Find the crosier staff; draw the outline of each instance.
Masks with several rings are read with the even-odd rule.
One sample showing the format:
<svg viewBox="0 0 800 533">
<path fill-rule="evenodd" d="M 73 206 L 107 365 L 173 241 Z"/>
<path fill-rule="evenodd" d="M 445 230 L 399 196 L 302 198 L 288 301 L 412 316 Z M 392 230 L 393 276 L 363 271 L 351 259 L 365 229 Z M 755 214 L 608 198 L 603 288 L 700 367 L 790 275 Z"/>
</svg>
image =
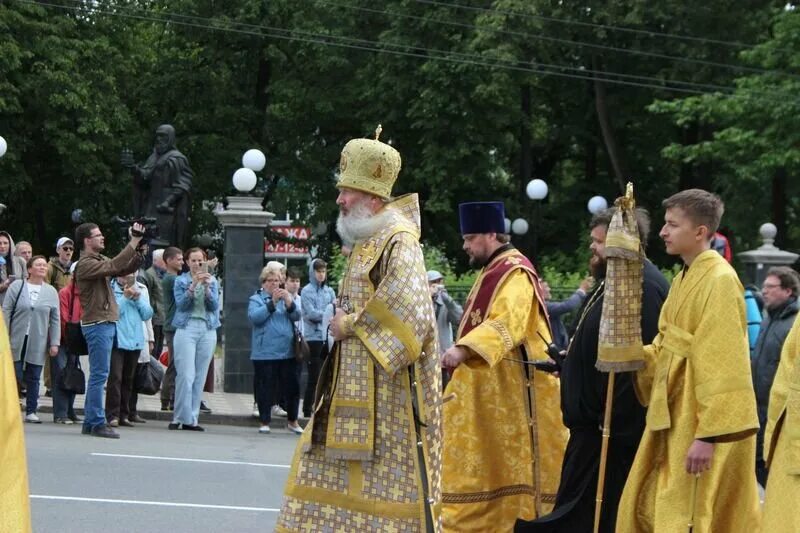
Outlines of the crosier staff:
<svg viewBox="0 0 800 533">
<path fill-rule="evenodd" d="M 637 227 L 632 183 L 627 183 L 626 195 L 615 200 L 615 212 L 609 225 L 605 246 L 607 261 L 607 273 L 598 344 L 597 370 L 609 373 L 602 434 L 601 453 L 598 476 L 594 522 L 594 533 L 599 531 L 603 499 L 603 494 L 608 451 L 616 372 L 630 372 L 644 368 L 643 347 L 641 336 L 641 313 L 643 262 L 644 254 Z"/>
</svg>

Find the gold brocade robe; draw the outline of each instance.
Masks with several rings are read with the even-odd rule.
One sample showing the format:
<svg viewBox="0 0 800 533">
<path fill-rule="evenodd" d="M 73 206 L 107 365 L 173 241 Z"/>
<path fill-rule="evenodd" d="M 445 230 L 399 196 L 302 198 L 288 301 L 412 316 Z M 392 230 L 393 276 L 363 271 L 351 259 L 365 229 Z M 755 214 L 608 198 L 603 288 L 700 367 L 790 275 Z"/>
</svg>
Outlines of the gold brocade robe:
<svg viewBox="0 0 800 533">
<path fill-rule="evenodd" d="M 694 511 L 694 533 L 756 533 L 759 529 L 759 502 L 754 471 L 755 441 L 758 422 L 750 368 L 743 289 L 734 270 L 717 252 L 710 250 L 699 255 L 689 268 L 675 277 L 659 317 L 659 332 L 651 345 L 645 347 L 646 367 L 637 373 L 635 384 L 639 400 L 648 407 L 646 426 L 620 502 L 616 532 L 621 533 L 684 532 Z M 715 442 L 711 468 L 698 478 L 695 504 L 690 500 L 695 477 L 686 472 L 685 461 L 689 448 L 695 439 L 713 438 Z"/>
<path fill-rule="evenodd" d="M 800 515 L 796 507 L 800 502 L 800 321 L 795 321 L 793 326 L 783 345 L 780 362 L 770 394 L 768 416 L 764 444 L 764 455 L 768 462 L 769 472 L 764 506 L 763 531 L 771 533 L 797 533 L 800 529 Z"/>
<path fill-rule="evenodd" d="M 488 269 L 519 252 L 513 250 L 499 254 L 480 274 L 468 298 L 457 345 L 469 348 L 475 355 L 456 368 L 444 394 L 443 499 L 442 512 L 445 532 L 511 532 L 518 518 L 530 520 L 549 512 L 554 504 L 568 432 L 561 422 L 559 381 L 520 362 L 524 358 L 519 347 L 524 344 L 529 359 L 546 359 L 545 345 L 538 333 L 549 339 L 550 335 L 547 319 L 538 303 L 531 274 L 520 268 L 510 269 L 496 287 L 488 309 L 477 309 L 474 300 Z M 466 320 L 479 322 L 468 334 L 460 336 Z"/>
<path fill-rule="evenodd" d="M 31 531 L 28 479 L 22 423 L 12 356 L 5 322 L 0 314 L 0 533 L 27 533 Z"/>
<path fill-rule="evenodd" d="M 349 336 L 338 344 L 323 366 L 317 390 L 314 415 L 305 429 L 294 456 L 276 531 L 425 532 L 427 523 L 440 532 L 441 468 L 441 375 L 436 326 L 419 239 L 419 211 L 416 194 L 395 199 L 378 216 L 382 217 L 381 229 L 371 237 L 355 243 L 340 290 L 340 300 L 347 313 L 342 328 Z"/>
</svg>

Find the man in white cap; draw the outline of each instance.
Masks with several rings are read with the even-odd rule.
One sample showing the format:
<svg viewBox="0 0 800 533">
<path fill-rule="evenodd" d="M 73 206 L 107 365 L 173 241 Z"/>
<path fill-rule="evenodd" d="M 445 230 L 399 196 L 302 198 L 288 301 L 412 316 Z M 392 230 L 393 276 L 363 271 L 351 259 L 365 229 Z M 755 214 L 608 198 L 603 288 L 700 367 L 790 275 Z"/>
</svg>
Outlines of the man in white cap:
<svg viewBox="0 0 800 533">
<path fill-rule="evenodd" d="M 56 256 L 52 257 L 48 263 L 47 282 L 59 291 L 68 285 L 71 279 L 70 268 L 72 264 L 72 259 L 74 251 L 74 245 L 73 240 L 67 237 L 61 237 L 57 240 L 56 247 Z"/>
<path fill-rule="evenodd" d="M 337 229 L 344 240 L 354 243 L 339 293 L 341 305 L 331 322 L 331 334 L 337 342 L 320 374 L 312 417 L 302 435 L 288 477 L 283 505 L 276 526 L 278 532 L 315 531 L 388 531 L 419 532 L 440 531 L 441 377 L 435 324 L 419 237 L 420 233 L 419 203 L 415 194 L 391 199 L 391 189 L 402 164 L 398 151 L 376 139 L 353 139 L 342 150 L 338 185 L 340 214 Z"/>
</svg>

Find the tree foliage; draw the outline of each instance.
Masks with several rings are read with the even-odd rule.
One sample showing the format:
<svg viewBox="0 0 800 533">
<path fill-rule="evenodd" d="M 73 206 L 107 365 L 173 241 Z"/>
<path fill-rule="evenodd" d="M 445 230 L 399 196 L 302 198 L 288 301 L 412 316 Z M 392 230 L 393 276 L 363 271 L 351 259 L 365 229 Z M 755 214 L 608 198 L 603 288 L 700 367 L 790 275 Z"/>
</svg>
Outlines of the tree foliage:
<svg viewBox="0 0 800 533">
<path fill-rule="evenodd" d="M 2 202 L 12 207 L 0 223 L 16 237 L 34 240 L 36 250 L 50 250 L 58 235 L 71 232 L 70 212 L 77 207 L 100 224 L 129 211 L 131 184 L 118 162 L 121 148 L 131 147 L 142 160 L 152 147 L 152 132 L 161 122 L 175 125 L 180 149 L 189 156 L 197 178 L 193 222 L 195 235 L 218 230 L 208 205 L 232 193 L 230 178 L 246 148 L 260 147 L 269 159 L 257 192 L 275 186 L 266 207 L 277 214 L 296 213 L 311 226 L 327 223 L 323 251 L 335 244 L 335 180 L 341 147 L 352 137 L 367 136 L 382 122 L 385 140 L 400 150 L 404 164 L 395 193 L 418 192 L 422 200 L 424 239 L 430 249 L 441 250 L 457 276 L 467 268 L 458 233 L 457 204 L 465 200 L 504 199 L 510 217 L 530 220 L 531 232 L 514 240 L 528 253 L 536 245 L 540 263 L 571 272 L 585 269 L 587 200 L 597 193 L 612 201 L 628 178 L 636 183 L 640 203 L 660 218 L 660 199 L 683 187 L 704 186 L 721 192 L 729 207 L 726 222 L 738 237 L 737 248 L 752 243 L 754 215 L 774 212 L 775 200 L 745 193 L 790 183 L 798 168 L 797 97 L 798 50 L 798 17 L 779 2 L 715 0 L 690 4 L 685 2 L 522 0 L 388 0 L 378 3 L 361 0 L 59 0 L 59 7 L 39 5 L 36 0 L 0 0 L 0 134 L 9 142 L 9 152 L 0 162 Z M 540 215 L 524 193 L 526 183 L 536 176 L 551 186 Z M 650 248 L 659 263 L 667 261 L 654 238 Z M 794 200 L 785 205 L 786 221 L 794 221 Z M 800 234 L 788 234 L 787 245 L 800 245 Z M 733 38 L 744 43 L 762 43 L 754 48 L 730 44 Z"/>
</svg>

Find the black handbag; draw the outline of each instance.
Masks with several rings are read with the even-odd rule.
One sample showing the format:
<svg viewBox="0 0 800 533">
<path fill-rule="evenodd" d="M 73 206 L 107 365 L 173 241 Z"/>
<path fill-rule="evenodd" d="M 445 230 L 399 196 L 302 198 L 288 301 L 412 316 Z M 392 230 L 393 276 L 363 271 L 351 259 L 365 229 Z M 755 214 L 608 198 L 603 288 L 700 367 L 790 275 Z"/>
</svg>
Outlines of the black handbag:
<svg viewBox="0 0 800 533">
<path fill-rule="evenodd" d="M 159 392 L 164 375 L 164 369 L 160 362 L 155 358 L 150 356 L 148 363 L 140 363 L 137 367 L 134 386 L 138 393 L 148 395 L 154 395 Z"/>
<path fill-rule="evenodd" d="M 77 394 L 85 394 L 86 380 L 85 375 L 81 367 L 79 356 L 77 355 L 68 354 L 65 367 L 61 372 L 61 389 L 70 392 Z"/>
<path fill-rule="evenodd" d="M 65 347 L 68 354 L 83 355 L 88 354 L 88 346 L 85 338 L 83 334 L 80 322 L 73 322 L 75 298 L 75 289 L 76 279 L 73 279 L 71 284 L 69 314 L 66 318 L 65 323 Z"/>
<path fill-rule="evenodd" d="M 295 357 L 297 361 L 303 361 L 309 358 L 310 352 L 310 348 L 307 342 L 300 333 L 295 325 L 293 323 L 293 333 L 294 349 Z"/>
</svg>

